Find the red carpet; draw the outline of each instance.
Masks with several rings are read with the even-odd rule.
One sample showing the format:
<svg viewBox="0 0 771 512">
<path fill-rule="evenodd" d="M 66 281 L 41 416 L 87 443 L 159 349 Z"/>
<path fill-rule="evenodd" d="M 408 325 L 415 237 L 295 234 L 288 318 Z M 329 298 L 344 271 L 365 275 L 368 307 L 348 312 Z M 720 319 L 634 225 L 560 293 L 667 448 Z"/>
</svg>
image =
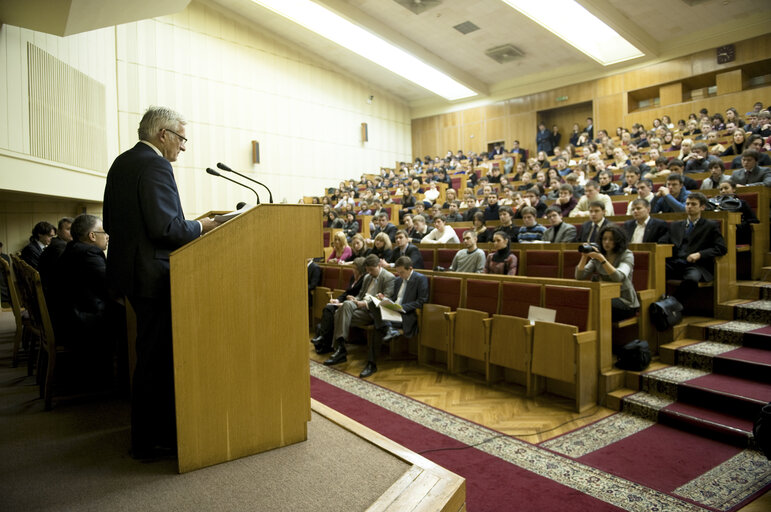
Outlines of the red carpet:
<svg viewBox="0 0 771 512">
<path fill-rule="evenodd" d="M 716 391 L 728 395 L 732 395 L 749 398 L 764 403 L 771 401 L 771 384 L 753 381 L 728 375 L 714 374 L 710 374 L 686 381 L 683 385 Z"/>
<path fill-rule="evenodd" d="M 767 350 L 749 347 L 741 347 L 722 354 L 718 357 L 765 364 L 771 365 L 771 351 Z"/>
<path fill-rule="evenodd" d="M 658 490 L 669 493 L 739 453 L 742 449 L 707 439 L 659 424 L 654 425 L 624 439 L 579 458 L 579 461 L 605 471 Z"/>
<path fill-rule="evenodd" d="M 661 409 L 664 411 L 668 411 L 687 415 L 720 425 L 724 425 L 730 427 L 746 432 L 751 430 L 753 421 L 744 419 L 728 414 L 698 406 L 679 402 L 675 402 Z"/>
<path fill-rule="evenodd" d="M 470 512 L 493 511 L 562 511 L 568 508 L 572 511 L 585 511 L 624 510 L 521 468 L 429 429 L 316 378 L 311 377 L 311 394 L 313 398 L 418 453 L 467 479 L 467 508 Z M 441 451 L 421 453 L 436 449 L 445 449 Z"/>
</svg>

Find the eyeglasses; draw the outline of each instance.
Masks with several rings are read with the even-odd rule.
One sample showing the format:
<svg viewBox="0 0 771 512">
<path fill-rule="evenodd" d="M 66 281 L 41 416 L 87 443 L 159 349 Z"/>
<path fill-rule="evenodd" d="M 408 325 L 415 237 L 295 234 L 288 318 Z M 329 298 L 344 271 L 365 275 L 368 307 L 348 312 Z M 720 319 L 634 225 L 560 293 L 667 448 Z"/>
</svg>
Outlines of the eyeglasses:
<svg viewBox="0 0 771 512">
<path fill-rule="evenodd" d="M 188 139 L 173 131 L 169 129 L 164 129 L 167 131 L 175 135 L 181 140 L 183 144 L 186 144 L 188 141 Z"/>
<path fill-rule="evenodd" d="M 92 233 L 97 234 L 103 234 L 107 235 L 108 234 L 104 231 L 92 231 Z"/>
</svg>

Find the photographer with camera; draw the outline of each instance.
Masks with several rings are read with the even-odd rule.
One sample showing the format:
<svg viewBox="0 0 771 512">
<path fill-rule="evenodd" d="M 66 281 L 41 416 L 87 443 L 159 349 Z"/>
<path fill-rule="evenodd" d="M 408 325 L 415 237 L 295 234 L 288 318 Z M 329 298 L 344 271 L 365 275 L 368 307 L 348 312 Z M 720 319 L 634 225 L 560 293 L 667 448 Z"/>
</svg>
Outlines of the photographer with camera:
<svg viewBox="0 0 771 512">
<path fill-rule="evenodd" d="M 622 229 L 615 225 L 607 225 L 601 229 L 599 236 L 600 244 L 585 243 L 580 246 L 581 258 L 575 270 L 575 278 L 581 280 L 596 280 L 621 283 L 620 297 L 611 299 L 612 322 L 620 321 L 635 315 L 640 306 L 638 298 L 632 282 L 632 275 L 634 267 L 634 254 L 627 249 L 628 243 L 626 235 Z"/>
</svg>

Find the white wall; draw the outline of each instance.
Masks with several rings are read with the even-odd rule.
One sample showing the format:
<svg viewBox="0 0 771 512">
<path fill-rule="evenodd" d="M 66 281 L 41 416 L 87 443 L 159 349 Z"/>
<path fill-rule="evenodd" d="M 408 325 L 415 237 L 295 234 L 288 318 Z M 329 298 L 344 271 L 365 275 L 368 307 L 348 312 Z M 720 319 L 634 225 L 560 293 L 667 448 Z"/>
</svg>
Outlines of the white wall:
<svg viewBox="0 0 771 512">
<path fill-rule="evenodd" d="M 295 49 L 237 17 L 195 1 L 179 14 L 62 38 L 9 26 L 0 27 L 0 74 L 8 78 L 0 81 L 0 189 L 100 201 L 106 169 L 82 169 L 29 157 L 29 119 L 26 46 L 28 41 L 104 84 L 107 90 L 107 162 L 135 144 L 138 121 L 148 105 L 159 104 L 178 109 L 187 119 L 188 148 L 174 166 L 186 216 L 192 217 L 212 209 L 232 209 L 239 200 L 254 201 L 250 192 L 205 174 L 205 169 L 221 161 L 271 186 L 275 201 L 295 202 L 304 195 L 320 195 L 326 186 L 336 186 L 339 181 L 411 158 L 410 110 L 406 103 L 375 87 L 337 71 L 317 57 Z M 261 164 L 251 164 L 251 140 L 260 142 Z M 369 123 L 369 143 L 360 142 L 360 123 Z M 9 233 L 0 218 L 0 240 L 8 240 Z M 369 95 L 377 97 L 371 105 L 365 102 Z M 23 167 L 24 173 L 11 174 Z"/>
</svg>

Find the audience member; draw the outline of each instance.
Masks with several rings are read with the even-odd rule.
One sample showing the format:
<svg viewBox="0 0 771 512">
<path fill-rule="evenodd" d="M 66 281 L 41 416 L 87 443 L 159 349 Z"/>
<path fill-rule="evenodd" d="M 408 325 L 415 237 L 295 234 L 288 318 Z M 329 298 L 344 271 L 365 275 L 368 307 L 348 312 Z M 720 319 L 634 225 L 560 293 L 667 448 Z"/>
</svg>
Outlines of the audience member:
<svg viewBox="0 0 771 512">
<path fill-rule="evenodd" d="M 375 306 L 373 301 L 369 301 L 368 308 L 372 318 L 375 330 L 373 336 L 368 337 L 368 362 L 358 377 L 367 378 L 377 371 L 376 363 L 381 350 L 382 342 L 387 342 L 401 335 L 412 339 L 418 332 L 418 320 L 416 311 L 421 308 L 429 299 L 429 286 L 427 278 L 413 269 L 412 260 L 405 255 L 396 260 L 394 270 L 398 276 L 393 285 L 392 293 L 380 292 L 376 297 L 381 300 L 388 299 L 392 302 L 401 306 L 402 311 L 398 313 L 402 318 L 401 322 L 383 320 L 380 307 Z M 402 327 L 402 334 L 395 329 Z"/>
<path fill-rule="evenodd" d="M 604 211 L 604 215 L 608 216 L 612 216 L 614 212 L 610 197 L 599 192 L 599 184 L 595 181 L 591 180 L 586 182 L 585 187 L 585 195 L 581 197 L 576 206 L 569 214 L 570 217 L 584 217 L 589 216 L 590 212 L 589 209 L 590 203 L 598 201 L 603 205 Z"/>
<path fill-rule="evenodd" d="M 546 209 L 546 219 L 550 222 L 550 227 L 546 229 L 543 235 L 543 241 L 551 243 L 566 243 L 575 242 L 577 238 L 577 231 L 574 225 L 563 222 L 563 216 L 561 208 L 555 204 Z"/>
<path fill-rule="evenodd" d="M 516 240 L 516 236 L 519 231 L 519 227 L 513 224 L 514 211 L 508 206 L 503 206 L 499 209 L 500 225 L 493 232 L 506 232 L 509 237 L 509 240 Z"/>
<path fill-rule="evenodd" d="M 493 274 L 512 275 L 517 275 L 517 270 L 518 262 L 517 258 L 510 249 L 510 243 L 511 239 L 506 231 L 496 231 L 493 236 L 493 249 L 487 256 L 484 269 L 484 273 Z"/>
<path fill-rule="evenodd" d="M 623 226 L 625 232 L 630 243 L 661 243 L 661 239 L 668 233 L 668 227 L 667 222 L 650 216 L 650 203 L 644 199 L 639 198 L 631 201 L 631 213 L 633 219 L 626 221 Z"/>
<path fill-rule="evenodd" d="M 34 227 L 28 245 L 23 248 L 21 252 L 21 259 L 37 270 L 39 266 L 39 260 L 44 250 L 51 242 L 56 235 L 56 230 L 53 225 L 45 221 L 40 221 Z"/>
<path fill-rule="evenodd" d="M 670 223 L 668 235 L 662 239 L 662 243 L 669 243 L 674 244 L 672 257 L 668 258 L 666 271 L 667 279 L 676 279 L 682 281 L 673 295 L 682 303 L 690 296 L 695 295 L 699 281 L 709 281 L 713 280 L 714 259 L 727 253 L 727 248 L 717 222 L 708 220 L 700 217 L 707 206 L 707 199 L 701 192 L 696 192 L 686 197 L 685 204 L 686 220 Z"/>
<path fill-rule="evenodd" d="M 484 219 L 487 220 L 499 220 L 499 212 L 498 195 L 495 191 L 491 191 L 487 196 L 487 205 L 483 213 Z"/>
<path fill-rule="evenodd" d="M 611 299 L 612 321 L 616 322 L 634 316 L 639 308 L 640 304 L 632 282 L 632 276 L 634 268 L 634 254 L 627 248 L 628 244 L 626 236 L 622 229 L 615 225 L 608 225 L 601 230 L 599 236 L 599 249 L 588 253 L 583 253 L 575 270 L 575 278 L 582 280 L 593 280 L 598 277 L 600 281 L 616 282 L 621 283 L 620 297 Z"/>
<path fill-rule="evenodd" d="M 695 173 L 708 171 L 709 163 L 720 162 L 720 159 L 714 156 L 709 154 L 708 146 L 702 142 L 694 144 L 691 152 L 691 156 L 686 163 L 685 170 L 686 173 Z"/>
<path fill-rule="evenodd" d="M 65 250 L 67 243 L 73 239 L 70 232 L 73 218 L 65 217 L 59 220 L 57 230 L 57 236 L 51 239 L 50 243 L 43 251 L 39 258 L 38 269 L 46 298 L 48 299 L 49 285 L 55 272 L 57 262 Z"/>
<path fill-rule="evenodd" d="M 722 161 L 719 160 L 715 162 L 710 162 L 709 167 L 710 176 L 703 180 L 700 189 L 703 190 L 717 189 L 720 183 L 725 182 L 730 180 L 730 177 L 724 174 L 724 165 Z"/>
<path fill-rule="evenodd" d="M 336 231 L 333 236 L 331 245 L 333 250 L 328 259 L 327 258 L 327 263 L 342 263 L 352 259 L 352 250 L 343 231 Z"/>
<path fill-rule="evenodd" d="M 537 223 L 536 217 L 537 211 L 531 206 L 522 208 L 521 215 L 523 221 L 523 225 L 520 229 L 517 235 L 517 241 L 520 243 L 529 243 L 541 241 L 546 230 L 545 227 Z"/>
<path fill-rule="evenodd" d="M 737 197 L 735 188 L 730 181 L 720 182 L 718 187 L 719 195 L 714 198 L 715 204 L 719 205 L 721 210 L 728 209 L 725 200 L 729 198 L 734 199 L 733 203 L 728 211 L 737 211 L 741 213 L 741 220 L 736 229 L 736 244 L 750 244 L 752 240 L 752 229 L 751 224 L 760 223 L 752 209 L 746 201 Z"/>
<path fill-rule="evenodd" d="M 464 248 L 457 252 L 448 270 L 456 272 L 460 272 L 479 273 L 483 272 L 486 258 L 483 251 L 477 247 L 477 241 L 476 234 L 473 230 L 468 230 L 463 233 L 463 244 Z"/>
<path fill-rule="evenodd" d="M 580 233 L 578 239 L 579 242 L 583 242 L 598 243 L 600 230 L 611 223 L 605 218 L 604 213 L 605 213 L 602 202 L 598 201 L 592 201 L 589 205 L 589 216 L 590 220 L 582 224 Z"/>
<path fill-rule="evenodd" d="M 334 327 L 334 319 L 336 310 L 348 296 L 358 296 L 361 290 L 363 279 L 366 274 L 365 267 L 365 258 L 361 257 L 357 257 L 351 262 L 353 274 L 346 290 L 335 299 L 330 298 L 329 302 L 322 311 L 321 321 L 316 328 L 316 335 L 311 341 L 314 345 L 317 354 L 325 354 L 332 351 L 332 346 Z"/>
<path fill-rule="evenodd" d="M 376 224 L 375 229 L 371 232 L 371 236 L 373 240 L 381 232 L 386 234 L 392 242 L 393 242 L 397 228 L 394 224 L 390 223 L 388 217 L 387 213 L 383 212 L 375 215 L 374 219 Z"/>
<path fill-rule="evenodd" d="M 742 168 L 734 170 L 730 178 L 731 184 L 735 186 L 746 186 L 758 184 L 764 186 L 771 187 L 771 168 L 763 167 L 758 166 L 758 162 L 760 155 L 757 151 L 750 149 L 742 152 Z"/>
<path fill-rule="evenodd" d="M 446 217 L 448 222 L 463 222 L 463 217 L 459 210 L 460 202 L 456 200 L 449 204 L 449 212 Z"/>
<path fill-rule="evenodd" d="M 392 244 L 390 239 L 384 231 L 375 236 L 373 243 L 373 247 L 368 250 L 367 255 L 375 255 L 382 260 L 389 261 L 392 254 Z"/>
<path fill-rule="evenodd" d="M 489 242 L 492 238 L 493 231 L 494 230 L 487 228 L 485 218 L 483 212 L 475 212 L 472 222 L 473 226 L 477 239 L 477 243 L 485 243 Z"/>
<path fill-rule="evenodd" d="M 433 221 L 434 229 L 420 241 L 423 243 L 427 243 L 431 244 L 436 243 L 441 244 L 456 243 L 460 242 L 454 229 L 450 225 L 446 224 L 446 218 L 442 215 L 434 217 Z"/>
<path fill-rule="evenodd" d="M 422 215 L 415 215 L 411 218 L 414 225 L 414 228 L 410 234 L 410 239 L 412 243 L 422 243 L 423 238 L 429 233 L 425 217 Z"/>
<path fill-rule="evenodd" d="M 308 291 L 308 304 L 309 308 L 313 306 L 313 292 L 321 283 L 322 273 L 321 268 L 314 262 L 313 258 L 308 258 L 307 263 Z"/>
<path fill-rule="evenodd" d="M 651 205 L 652 213 L 664 213 L 681 212 L 685 210 L 685 203 L 686 199 L 689 195 L 689 191 L 683 187 L 683 176 L 680 174 L 671 174 L 667 177 L 666 186 L 659 188 Z"/>
<path fill-rule="evenodd" d="M 392 250 L 391 258 L 388 260 L 381 260 L 381 266 L 394 267 L 398 259 L 404 256 L 406 256 L 410 258 L 412 262 L 412 268 L 423 269 L 424 267 L 423 257 L 420 251 L 415 245 L 411 244 L 408 234 L 403 230 L 398 230 L 395 239 L 395 244 Z"/>
</svg>

